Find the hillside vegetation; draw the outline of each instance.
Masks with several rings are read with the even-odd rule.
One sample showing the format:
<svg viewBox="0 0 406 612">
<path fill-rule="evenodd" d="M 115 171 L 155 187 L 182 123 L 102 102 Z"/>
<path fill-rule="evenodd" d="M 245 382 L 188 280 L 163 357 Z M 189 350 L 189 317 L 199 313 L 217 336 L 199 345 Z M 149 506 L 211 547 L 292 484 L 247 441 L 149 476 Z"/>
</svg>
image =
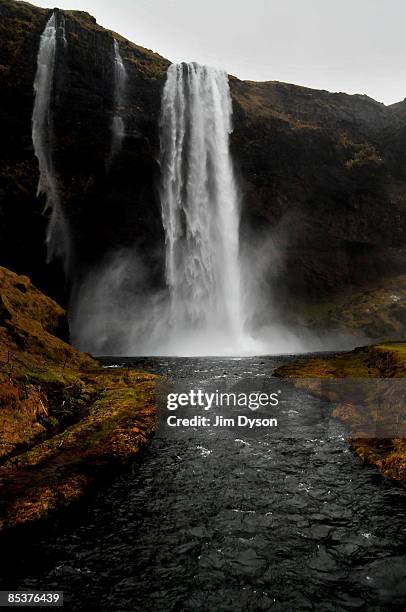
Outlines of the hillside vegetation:
<svg viewBox="0 0 406 612">
<path fill-rule="evenodd" d="M 0 443 L 0 476 L 2 488 L 2 501 L 0 507 L 0 530 L 12 526 L 48 516 L 50 512 L 79 499 L 104 470 L 128 461 L 137 455 L 154 430 L 154 398 L 155 376 L 126 369 L 103 370 L 93 358 L 78 351 L 65 342 L 67 331 L 65 313 L 62 308 L 35 288 L 27 277 L 17 275 L 4 268 L 0 268 L 0 410 L 1 420 Z"/>
<path fill-rule="evenodd" d="M 274 372 L 278 376 L 294 379 L 294 385 L 305 388 L 314 394 L 332 402 L 334 406 L 333 415 L 349 426 L 354 433 L 348 441 L 362 460 L 377 467 L 382 473 L 394 480 L 404 480 L 406 476 L 406 440 L 404 436 L 406 421 L 405 385 L 402 379 L 406 377 L 406 342 L 388 342 L 365 347 L 358 348 L 350 352 L 334 355 L 322 355 L 310 358 L 304 358 L 282 366 Z M 389 431 L 393 432 L 393 423 L 399 424 L 399 435 L 388 437 L 382 434 L 387 423 L 391 424 Z M 380 431 L 380 437 L 369 437 L 365 433 L 373 430 Z M 354 401 L 355 391 L 362 396 Z M 371 384 L 362 384 L 362 380 L 366 381 L 371 378 Z"/>
</svg>

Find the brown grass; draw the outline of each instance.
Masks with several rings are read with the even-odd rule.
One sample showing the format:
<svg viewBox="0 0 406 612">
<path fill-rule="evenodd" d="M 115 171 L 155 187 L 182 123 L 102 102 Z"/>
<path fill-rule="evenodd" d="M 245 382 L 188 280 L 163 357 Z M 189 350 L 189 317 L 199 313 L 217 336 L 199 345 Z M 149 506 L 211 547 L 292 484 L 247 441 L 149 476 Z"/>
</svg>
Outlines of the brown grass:
<svg viewBox="0 0 406 612">
<path fill-rule="evenodd" d="M 121 465 L 135 457 L 155 430 L 154 402 L 155 376 L 129 370 L 105 371 L 88 355 L 82 353 L 64 342 L 58 335 L 65 335 L 65 313 L 62 308 L 35 288 L 29 280 L 0 267 L 0 475 L 2 491 L 2 502 L 0 514 L 0 530 L 47 517 L 52 512 L 77 500 L 107 467 Z"/>
<path fill-rule="evenodd" d="M 402 342 L 392 343 L 388 342 L 366 347 L 362 347 L 348 353 L 331 356 L 323 356 L 301 359 L 278 368 L 275 375 L 294 379 L 294 384 L 308 390 L 312 393 L 336 403 L 332 414 L 341 421 L 351 423 L 352 428 L 357 428 L 360 432 L 377 418 L 376 407 L 380 405 L 379 422 L 385 422 L 386 410 L 391 418 L 399 418 L 404 422 L 405 410 L 403 393 L 389 380 L 406 377 L 406 343 Z M 386 476 L 395 480 L 404 480 L 406 476 L 406 438 L 384 439 L 376 439 L 353 436 L 348 440 L 362 461 L 375 466 Z M 364 396 L 361 409 L 350 402 L 340 402 L 339 385 L 325 385 L 322 380 L 347 379 L 366 379 L 377 378 L 387 380 L 387 384 L 377 386 Z"/>
</svg>

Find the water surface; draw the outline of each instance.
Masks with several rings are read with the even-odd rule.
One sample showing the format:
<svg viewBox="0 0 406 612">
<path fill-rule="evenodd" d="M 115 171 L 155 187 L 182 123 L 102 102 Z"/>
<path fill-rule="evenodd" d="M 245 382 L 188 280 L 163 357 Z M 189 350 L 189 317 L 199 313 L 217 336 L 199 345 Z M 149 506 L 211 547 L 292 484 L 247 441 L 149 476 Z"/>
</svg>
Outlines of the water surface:
<svg viewBox="0 0 406 612">
<path fill-rule="evenodd" d="M 380 476 L 375 469 L 363 465 L 346 444 L 342 425 L 329 417 L 328 408 L 303 391 L 285 387 L 279 415 L 294 433 L 308 426 L 310 435 L 278 438 L 274 432 L 255 438 L 229 432 L 220 436 L 212 427 L 197 437 L 193 435 L 154 440 L 139 466 L 115 479 L 95 498 L 74 526 L 44 538 L 37 547 L 36 566 L 21 565 L 13 579 L 19 588 L 58 589 L 65 591 L 65 609 L 78 610 L 224 611 L 319 610 L 323 612 L 345 610 L 404 610 L 406 602 L 406 490 Z M 158 358 L 130 362 L 182 381 L 191 388 L 211 388 L 222 376 L 236 381 L 247 376 L 271 377 L 272 369 L 289 358 L 264 357 L 239 359 L 201 358 L 180 359 Z"/>
</svg>

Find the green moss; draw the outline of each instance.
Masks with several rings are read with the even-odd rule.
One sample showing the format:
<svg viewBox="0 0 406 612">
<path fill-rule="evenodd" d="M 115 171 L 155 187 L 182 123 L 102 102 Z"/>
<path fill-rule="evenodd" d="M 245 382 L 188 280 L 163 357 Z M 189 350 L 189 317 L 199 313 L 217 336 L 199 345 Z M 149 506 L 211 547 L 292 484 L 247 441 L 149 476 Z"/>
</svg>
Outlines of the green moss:
<svg viewBox="0 0 406 612">
<path fill-rule="evenodd" d="M 382 157 L 371 143 L 365 142 L 356 142 L 347 134 L 342 134 L 338 142 L 338 145 L 344 153 L 345 158 L 344 165 L 349 171 L 364 166 L 373 166 L 378 167 L 383 165 L 384 161 Z"/>
<path fill-rule="evenodd" d="M 385 421 L 386 416 L 385 411 L 389 411 L 390 422 L 397 418 L 403 423 L 405 416 L 403 390 L 391 385 L 390 378 L 406 378 L 406 342 L 385 342 L 375 345 L 359 348 L 348 353 L 300 359 L 276 369 L 275 375 L 294 379 L 294 384 L 300 388 L 304 387 L 311 393 L 337 403 L 332 414 L 344 422 L 349 421 L 361 431 L 371 424 Z M 379 440 L 353 436 L 350 440 L 351 445 L 363 461 L 375 466 L 391 479 L 402 480 L 406 479 L 406 440 L 403 438 Z M 355 379 L 372 378 L 387 379 L 389 384 L 367 387 L 364 393 L 363 401 L 354 405 L 346 399 L 345 403 L 339 403 L 339 388 L 321 384 L 320 379 L 339 379 L 341 378 Z M 381 407 L 378 414 L 377 406 Z"/>
<path fill-rule="evenodd" d="M 101 32 L 108 33 L 120 42 L 121 53 L 126 62 L 135 65 L 137 69 L 145 78 L 161 80 L 165 78 L 167 69 L 170 62 L 157 53 L 142 47 L 131 42 L 115 32 L 107 30 L 98 24 L 95 19 L 88 13 L 80 11 L 64 11 L 71 19 L 77 22 L 81 29 L 91 32 Z M 68 36 L 77 42 L 81 42 L 74 32 L 70 32 Z"/>
<path fill-rule="evenodd" d="M 2 481 L 2 506 L 0 512 L 0 529 L 45 517 L 50 512 L 79 498 L 105 468 L 128 461 L 138 453 L 154 430 L 154 399 L 155 377 L 125 369 L 113 372 L 103 370 L 95 360 L 70 346 L 51 332 L 59 332 L 65 312 L 56 303 L 42 294 L 27 279 L 0 267 L 0 363 L 0 405 L 2 416 L 0 477 Z"/>
<path fill-rule="evenodd" d="M 83 417 L 61 432 L 8 459 L 0 469 L 3 485 L 2 493 L 5 503 L 0 516 L 0 524 L 6 527 L 45 517 L 50 512 L 58 508 L 62 500 L 66 504 L 79 498 L 99 475 L 104 467 L 127 462 L 137 455 L 152 434 L 155 426 L 154 403 L 155 376 L 133 372 L 106 373 L 101 372 L 95 376 L 93 382 L 99 394 Z"/>
<path fill-rule="evenodd" d="M 347 377 L 356 378 L 382 378 L 401 377 L 406 376 L 406 342 L 387 342 L 366 347 L 361 347 L 347 353 L 330 356 L 319 356 L 301 359 L 287 364 L 275 370 L 277 376 L 297 378 L 343 378 Z"/>
<path fill-rule="evenodd" d="M 17 87 L 20 82 L 25 79 L 25 67 L 20 65 L 19 59 L 22 52 L 32 45 L 33 37 L 37 39 L 42 29 L 47 18 L 51 11 L 41 9 L 24 2 L 15 2 L 8 0 L 0 0 L 0 55 L 2 59 L 2 64 L 7 67 L 3 74 L 7 79 L 7 83 L 8 87 Z"/>
</svg>

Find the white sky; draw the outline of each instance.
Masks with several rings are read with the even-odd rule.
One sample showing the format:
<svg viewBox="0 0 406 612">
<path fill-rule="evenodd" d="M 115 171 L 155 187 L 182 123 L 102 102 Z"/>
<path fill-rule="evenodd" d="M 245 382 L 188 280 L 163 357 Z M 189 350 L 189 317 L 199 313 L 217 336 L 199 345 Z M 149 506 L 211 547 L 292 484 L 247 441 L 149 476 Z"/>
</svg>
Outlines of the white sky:
<svg viewBox="0 0 406 612">
<path fill-rule="evenodd" d="M 39 0 L 31 3 L 44 7 L 52 8 L 57 4 L 60 8 L 84 10 L 92 14 L 102 26 L 116 31 L 132 41 L 158 52 L 172 61 L 195 61 L 221 67 L 242 79 L 261 80 L 278 80 L 316 88 L 353 93 L 364 93 L 387 104 L 406 98 L 406 0 Z"/>
</svg>

